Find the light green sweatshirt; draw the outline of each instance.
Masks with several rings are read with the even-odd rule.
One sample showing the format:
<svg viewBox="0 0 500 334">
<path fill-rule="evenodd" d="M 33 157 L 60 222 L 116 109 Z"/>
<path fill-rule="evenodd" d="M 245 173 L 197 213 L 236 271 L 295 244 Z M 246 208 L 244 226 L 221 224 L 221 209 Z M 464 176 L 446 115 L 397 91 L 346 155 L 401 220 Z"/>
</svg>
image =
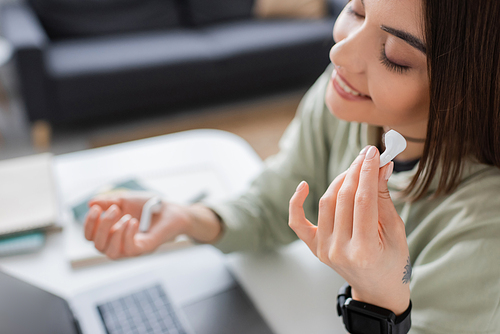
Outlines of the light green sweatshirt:
<svg viewBox="0 0 500 334">
<path fill-rule="evenodd" d="M 414 203 L 405 202 L 399 194 L 415 174 L 417 166 L 412 171 L 393 173 L 388 183 L 395 206 L 406 225 L 407 238 L 413 270 L 411 282 L 411 297 L 413 305 L 411 333 L 500 333 L 500 170 L 494 167 L 470 162 L 466 166 L 459 188 L 450 195 L 430 200 L 430 196 L 435 191 L 439 175 L 435 179 L 427 197 Z M 319 199 L 336 176 L 347 169 L 363 147 L 378 144 L 379 128 L 363 124 L 346 122 L 335 118 L 329 111 L 324 102 L 325 91 L 332 71 L 330 66 L 305 96 L 300 105 L 296 116 L 286 131 L 280 143 L 280 152 L 266 161 L 265 169 L 241 198 L 211 207 L 222 217 L 225 230 L 223 237 L 215 246 L 224 252 L 243 250 L 258 250 L 289 243 L 298 238 L 288 226 L 288 208 L 289 200 L 300 182 L 304 180 L 310 184 L 310 193 L 304 205 L 306 216 L 312 223 L 317 221 Z"/>
</svg>

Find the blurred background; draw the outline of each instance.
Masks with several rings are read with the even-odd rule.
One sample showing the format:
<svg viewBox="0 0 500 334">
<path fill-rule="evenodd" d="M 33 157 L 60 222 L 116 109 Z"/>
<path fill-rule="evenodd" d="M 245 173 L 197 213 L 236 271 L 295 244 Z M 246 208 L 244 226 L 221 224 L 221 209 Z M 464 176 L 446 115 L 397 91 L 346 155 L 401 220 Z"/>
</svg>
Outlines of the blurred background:
<svg viewBox="0 0 500 334">
<path fill-rule="evenodd" d="M 333 44 L 332 31 L 336 17 L 348 0 L 0 0 L 0 270 L 59 296 L 69 296 L 106 283 L 165 267 L 168 258 L 175 253 L 167 251 L 193 245 L 185 236 L 164 244 L 157 252 L 123 261 L 109 261 L 84 236 L 82 221 L 87 213 L 89 199 L 99 194 L 130 189 L 152 191 L 171 201 L 186 204 L 202 201 L 209 203 L 236 196 L 243 191 L 262 168 L 262 160 L 277 152 L 279 139 L 294 115 L 303 95 L 329 64 L 329 51 Z M 321 296 L 334 293 L 342 282 L 328 268 L 315 259 L 303 242 L 257 261 L 242 257 L 239 277 L 249 277 L 246 285 L 276 328 L 281 328 L 281 334 L 343 330 L 340 318 L 331 318 L 332 300 Z M 18 326 L 31 323 L 26 315 L 27 303 L 35 309 L 33 314 L 44 314 L 30 298 L 6 298 L 0 309 L 0 322 L 6 310 L 23 315 L 21 323 L 11 316 L 3 317 Z M 250 144 L 258 156 L 238 137 L 216 131 L 200 131 L 111 146 L 115 144 L 199 128 L 226 130 L 240 136 Z M 52 325 L 53 316 L 33 323 Z M 196 266 L 206 260 L 193 253 Z M 12 300 L 26 302 L 18 308 Z M 177 252 L 183 262 L 191 261 Z"/>
<path fill-rule="evenodd" d="M 335 20 L 346 0 L 24 0 L 0 0 L 0 160 L 46 151 L 60 154 L 196 128 L 213 128 L 232 132 L 246 139 L 263 159 L 278 151 L 277 142 L 293 116 L 302 96 L 329 63 L 328 52 L 333 44 L 332 31 Z"/>
</svg>

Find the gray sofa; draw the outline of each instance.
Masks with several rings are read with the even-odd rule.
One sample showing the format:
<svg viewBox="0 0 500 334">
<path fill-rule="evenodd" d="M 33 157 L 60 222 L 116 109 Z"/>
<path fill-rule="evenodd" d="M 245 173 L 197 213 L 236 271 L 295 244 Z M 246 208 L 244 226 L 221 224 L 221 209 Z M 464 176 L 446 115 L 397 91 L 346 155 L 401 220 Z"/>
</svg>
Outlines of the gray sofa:
<svg viewBox="0 0 500 334">
<path fill-rule="evenodd" d="M 328 51 L 332 45 L 332 28 L 336 17 L 341 9 L 334 0 L 330 4 L 330 16 L 320 20 L 298 20 L 294 19 L 266 20 L 257 19 L 252 16 L 252 0 L 30 0 L 26 3 L 5 5 L 0 12 L 0 31 L 15 47 L 14 59 L 22 94 L 30 121 L 45 120 L 54 125 L 78 124 L 155 111 L 168 112 L 190 106 L 242 97 L 294 86 L 310 84 L 324 69 L 329 62 Z"/>
</svg>

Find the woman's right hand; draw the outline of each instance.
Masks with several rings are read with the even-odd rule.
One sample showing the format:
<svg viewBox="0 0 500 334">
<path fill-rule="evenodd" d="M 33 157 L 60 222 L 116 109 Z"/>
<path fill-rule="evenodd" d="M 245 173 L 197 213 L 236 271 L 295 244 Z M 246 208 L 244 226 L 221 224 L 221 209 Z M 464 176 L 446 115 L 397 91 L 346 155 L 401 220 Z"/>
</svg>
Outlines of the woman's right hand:
<svg viewBox="0 0 500 334">
<path fill-rule="evenodd" d="M 89 201 L 90 209 L 85 219 L 84 231 L 86 239 L 94 242 L 95 248 L 112 259 L 136 256 L 152 252 L 165 242 L 172 241 L 179 235 L 185 234 L 201 242 L 214 242 L 221 232 L 221 225 L 217 216 L 209 209 L 199 204 L 188 206 L 171 203 L 162 202 L 160 213 L 153 214 L 149 230 L 145 232 L 139 232 L 139 221 L 143 206 L 153 195 L 147 192 L 131 191 L 118 194 L 103 195 L 98 196 Z"/>
</svg>

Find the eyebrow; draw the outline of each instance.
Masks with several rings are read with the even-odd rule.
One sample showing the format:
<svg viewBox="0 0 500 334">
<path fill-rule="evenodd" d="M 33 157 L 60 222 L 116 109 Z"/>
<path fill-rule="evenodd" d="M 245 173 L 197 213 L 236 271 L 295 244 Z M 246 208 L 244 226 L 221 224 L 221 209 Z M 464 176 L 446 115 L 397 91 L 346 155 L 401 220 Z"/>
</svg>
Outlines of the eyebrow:
<svg viewBox="0 0 500 334">
<path fill-rule="evenodd" d="M 403 40 L 413 47 L 417 49 L 423 53 L 426 54 L 426 46 L 421 40 L 414 36 L 404 31 L 392 28 L 382 25 L 381 24 L 381 29 L 384 31 L 388 32 L 390 34 Z"/>
<path fill-rule="evenodd" d="M 385 26 L 386 25 L 381 25 L 381 29 L 403 40 L 413 47 L 417 49 L 423 53 L 426 54 L 426 46 L 421 40 L 414 36 L 406 32 Z M 363 6 L 364 8 L 365 6 L 364 0 L 360 0 Z"/>
</svg>

